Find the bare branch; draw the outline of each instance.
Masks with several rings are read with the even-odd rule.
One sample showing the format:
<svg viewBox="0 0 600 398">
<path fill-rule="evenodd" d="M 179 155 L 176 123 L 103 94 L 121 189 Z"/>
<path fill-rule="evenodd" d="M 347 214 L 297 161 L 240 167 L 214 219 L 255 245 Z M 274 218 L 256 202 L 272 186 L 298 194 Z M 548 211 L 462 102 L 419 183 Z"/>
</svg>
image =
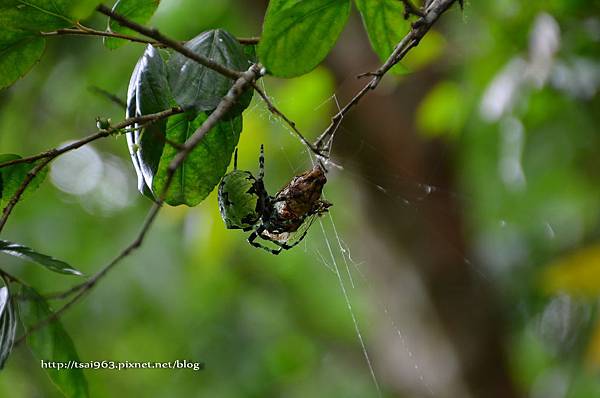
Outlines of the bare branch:
<svg viewBox="0 0 600 398">
<path fill-rule="evenodd" d="M 383 65 L 376 71 L 363 74 L 358 77 L 372 76 L 372 79 L 359 91 L 354 96 L 337 114 L 332 117 L 331 123 L 315 142 L 315 146 L 318 151 L 323 154 L 325 159 L 329 157 L 331 150 L 331 146 L 335 133 L 345 115 L 370 91 L 376 89 L 382 78 L 391 68 L 404 58 L 404 57 L 412 48 L 417 46 L 423 37 L 443 13 L 451 7 L 458 0 L 434 0 L 428 7 L 426 11 L 426 15 L 415 22 L 412 26 L 411 30 L 397 45 L 392 53 Z"/>
<path fill-rule="evenodd" d="M 126 109 L 127 105 L 125 101 L 121 98 L 114 94 L 108 91 L 96 86 L 91 86 L 90 85 L 89 90 L 107 99 L 117 105 L 122 109 Z"/>
<path fill-rule="evenodd" d="M 156 47 L 164 48 L 165 47 L 169 47 L 165 44 L 155 40 L 150 40 L 130 35 L 109 31 L 103 31 L 90 28 L 78 23 L 77 28 L 68 28 L 58 29 L 54 31 L 46 32 L 39 32 L 42 36 L 47 37 L 75 35 L 78 36 L 91 36 L 115 38 L 121 39 L 136 43 L 146 44 L 150 44 Z M 257 37 L 251 37 L 245 38 L 241 37 L 237 39 L 240 44 L 251 45 L 257 44 L 261 38 Z M 184 40 L 181 44 L 185 44 Z"/>
<path fill-rule="evenodd" d="M 97 36 L 102 37 L 117 38 L 126 40 L 132 42 L 146 44 L 151 44 L 157 46 L 163 46 L 162 44 L 155 41 L 128 35 L 107 31 L 101 31 L 79 25 L 77 28 L 71 28 L 57 29 L 56 31 L 44 32 L 40 32 L 41 36 L 47 37 L 71 35 L 86 36 Z"/>
</svg>

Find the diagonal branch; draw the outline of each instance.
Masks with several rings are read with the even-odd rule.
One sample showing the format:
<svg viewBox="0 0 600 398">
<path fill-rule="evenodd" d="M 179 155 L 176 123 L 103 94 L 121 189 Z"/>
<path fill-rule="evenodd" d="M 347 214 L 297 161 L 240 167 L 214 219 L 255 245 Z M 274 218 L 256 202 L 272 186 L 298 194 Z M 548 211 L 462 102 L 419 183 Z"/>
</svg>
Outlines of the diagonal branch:
<svg viewBox="0 0 600 398">
<path fill-rule="evenodd" d="M 267 107 L 270 112 L 284 121 L 293 131 L 297 136 L 301 142 L 309 148 L 315 155 L 319 157 L 323 157 L 323 154 L 317 150 L 317 148 L 307 140 L 299 130 L 296 125 L 296 123 L 289 118 L 281 111 L 275 106 L 269 97 L 257 84 L 253 83 L 253 87 L 254 89 L 265 103 Z"/>
<path fill-rule="evenodd" d="M 414 23 L 410 31 L 397 45 L 392 53 L 385 62 L 377 71 L 363 74 L 358 77 L 369 76 L 373 78 L 360 90 L 355 95 L 337 114 L 332 117 L 331 123 L 315 142 L 315 146 L 318 151 L 325 155 L 325 159 L 329 158 L 332 142 L 336 132 L 344 117 L 368 92 L 376 89 L 384 75 L 395 65 L 404 58 L 410 50 L 418 45 L 420 41 L 444 12 L 448 10 L 457 0 L 434 0 L 427 8 L 425 15 Z"/>
</svg>

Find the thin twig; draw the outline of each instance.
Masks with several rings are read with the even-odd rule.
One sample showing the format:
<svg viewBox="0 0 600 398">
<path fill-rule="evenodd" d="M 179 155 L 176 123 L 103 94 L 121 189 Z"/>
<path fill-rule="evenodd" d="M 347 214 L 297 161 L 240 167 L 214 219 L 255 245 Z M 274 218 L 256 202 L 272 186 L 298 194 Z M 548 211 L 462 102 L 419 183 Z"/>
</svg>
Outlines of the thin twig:
<svg viewBox="0 0 600 398">
<path fill-rule="evenodd" d="M 54 295 L 54 298 L 65 298 L 74 294 L 74 296 L 50 316 L 32 326 L 21 336 L 16 340 L 15 344 L 19 344 L 29 335 L 57 319 L 96 285 L 99 280 L 103 277 L 122 260 L 142 245 L 145 237 L 163 204 L 176 171 L 187 157 L 200 142 L 203 138 L 231 109 L 238 99 L 253 82 L 261 76 L 261 67 L 253 64 L 246 72 L 242 73 L 225 96 L 221 100 L 216 108 L 203 123 L 185 143 L 182 150 L 177 153 L 168 166 L 164 189 L 150 210 L 142 227 L 134 241 L 130 244 L 116 257 L 108 264 L 85 282 L 72 288 L 61 294 Z"/>
<path fill-rule="evenodd" d="M 115 125 L 67 145 L 59 148 L 55 148 L 30 157 L 17 159 L 5 162 L 0 164 L 0 168 L 21 163 L 30 163 L 42 159 L 44 159 L 27 173 L 24 179 L 3 210 L 0 220 L 0 232 L 3 229 L 13 209 L 30 183 L 41 171 L 44 167 L 54 159 L 62 154 L 80 147 L 98 139 L 109 136 L 133 124 L 150 123 L 163 119 L 175 114 L 182 113 L 183 109 L 175 107 L 158 113 L 129 118 Z"/>
<path fill-rule="evenodd" d="M 125 101 L 123 99 L 116 95 L 108 91 L 96 86 L 91 86 L 90 85 L 89 90 L 107 99 L 117 105 L 122 109 L 126 109 L 127 105 Z"/>
<path fill-rule="evenodd" d="M 116 95 L 95 86 L 93 86 L 89 89 L 104 97 L 110 101 L 116 104 L 124 110 L 126 110 L 127 106 L 126 102 Z M 182 144 L 176 142 L 169 139 L 164 135 L 157 131 L 158 132 L 154 132 L 156 138 L 168 144 L 174 148 L 178 149 L 182 149 Z M 137 130 L 141 130 L 146 127 L 146 124 L 141 124 L 136 128 L 128 129 L 127 132 L 132 132 Z"/>
<path fill-rule="evenodd" d="M 302 143 L 308 147 L 315 155 L 321 157 L 322 155 L 303 135 L 297 127 L 295 122 L 290 119 L 282 112 L 276 107 L 265 92 L 254 82 L 252 85 L 254 89 L 259 95 L 265 103 L 269 111 L 284 121 L 294 132 L 298 137 Z"/>
<path fill-rule="evenodd" d="M 167 47 L 166 44 L 154 40 L 150 40 L 130 35 L 109 31 L 103 31 L 90 28 L 79 24 L 77 28 L 68 28 L 58 29 L 54 31 L 46 32 L 40 32 L 41 35 L 45 37 L 62 36 L 74 35 L 83 36 L 94 36 L 101 37 L 116 38 L 125 40 L 136 43 L 147 44 L 162 48 Z M 250 45 L 254 45 L 258 43 L 260 39 L 259 37 L 251 37 L 245 38 L 241 37 L 237 39 L 240 44 Z M 185 44 L 184 40 L 181 44 Z"/>
<path fill-rule="evenodd" d="M 155 46 L 163 46 L 162 44 L 155 41 L 124 34 L 113 32 L 96 30 L 91 28 L 87 28 L 83 29 L 78 27 L 79 28 L 70 28 L 58 29 L 54 31 L 46 32 L 40 32 L 41 35 L 45 37 L 60 36 L 70 35 L 87 36 L 94 36 L 123 39 L 132 42 L 146 44 L 151 44 Z"/>
<path fill-rule="evenodd" d="M 372 78 L 362 89 L 358 91 L 350 101 L 335 115 L 331 118 L 331 123 L 326 129 L 318 138 L 314 145 L 319 152 L 324 154 L 326 160 L 329 156 L 331 151 L 331 146 L 335 133 L 344 117 L 368 92 L 376 89 L 384 75 L 395 65 L 414 47 L 418 45 L 420 41 L 442 14 L 453 4 L 458 0 L 434 0 L 428 7 L 426 11 L 426 15 L 418 20 L 413 24 L 410 32 L 400 41 L 386 61 L 377 71 L 360 75 L 359 77 L 366 76 L 371 76 Z"/>
<path fill-rule="evenodd" d="M 177 41 L 165 36 L 156 29 L 152 29 L 136 23 L 116 13 L 109 8 L 102 4 L 97 7 L 97 11 L 112 18 L 118 22 L 123 26 L 127 27 L 147 37 L 149 37 L 157 41 L 206 67 L 234 80 L 238 79 L 242 73 L 226 67 L 208 58 L 194 52 Z"/>
<path fill-rule="evenodd" d="M 0 163 L 0 169 L 6 167 L 17 164 L 27 163 L 31 163 L 37 160 L 47 158 L 54 158 L 64 153 L 78 148 L 91 142 L 101 138 L 107 137 L 120 131 L 129 126 L 136 124 L 148 124 L 184 112 L 180 107 L 175 107 L 160 112 L 126 119 L 119 123 L 106 129 L 101 130 L 82 139 L 73 142 L 65 146 L 50 149 L 46 151 L 28 157 L 16 159 Z"/>
</svg>

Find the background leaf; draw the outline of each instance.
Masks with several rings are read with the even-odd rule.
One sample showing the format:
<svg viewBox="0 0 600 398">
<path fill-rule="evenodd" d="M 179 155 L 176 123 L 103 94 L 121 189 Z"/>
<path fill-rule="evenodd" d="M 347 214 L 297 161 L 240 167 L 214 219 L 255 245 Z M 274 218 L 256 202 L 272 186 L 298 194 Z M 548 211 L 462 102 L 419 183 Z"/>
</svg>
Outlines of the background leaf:
<svg viewBox="0 0 600 398">
<path fill-rule="evenodd" d="M 99 2 L 90 0 L 3 0 L 0 6 L 0 26 L 7 27 L 12 27 L 35 31 L 49 31 L 72 26 L 78 21 L 88 16 Z"/>
<path fill-rule="evenodd" d="M 189 206 L 194 206 L 201 202 L 214 188 L 225 173 L 234 149 L 238 142 L 242 128 L 242 116 L 237 116 L 236 118 L 218 123 L 213 129 L 208 132 L 200 143 L 191 153 L 177 170 L 165 201 L 170 205 L 176 206 L 182 204 Z M 202 113 L 190 121 L 188 115 L 184 114 L 174 116 L 169 119 L 167 127 L 167 138 L 175 142 L 182 143 L 197 130 L 209 115 Z M 167 167 L 178 151 L 174 148 L 166 144 L 154 182 L 153 191 L 159 194 L 163 191 L 166 178 Z"/>
<path fill-rule="evenodd" d="M 8 87 L 28 72 L 42 56 L 45 48 L 45 39 L 30 32 L 19 29 L 8 27 L 4 25 L 0 32 L 0 89 Z"/>
<path fill-rule="evenodd" d="M 544 291 L 549 294 L 568 293 L 573 295 L 594 298 L 600 296 L 600 244 L 594 244 L 580 249 L 556 260 L 544 267 L 540 280 Z"/>
<path fill-rule="evenodd" d="M 28 172 L 35 167 L 36 167 L 37 163 L 23 163 L 5 167 L 0 169 L 0 204 L 4 207 L 20 187 Z M 19 199 L 22 200 L 38 188 L 40 184 L 44 181 L 48 172 L 47 166 L 33 178 Z M 13 154 L 4 154 L 0 156 L 0 163 L 21 158 L 21 156 Z"/>
<path fill-rule="evenodd" d="M 192 109 L 197 112 L 208 111 L 215 109 L 220 100 L 228 91 L 233 84 L 232 80 L 176 52 L 168 61 L 168 67 L 169 83 L 173 94 L 179 106 L 187 110 Z M 230 34 L 223 30 L 218 29 L 205 32 L 189 41 L 184 45 L 193 51 L 231 69 L 238 71 L 245 71 L 251 64 L 242 45 Z M 238 102 L 237 113 L 241 113 L 250 103 L 252 96 L 252 90 L 247 90 Z"/>
<path fill-rule="evenodd" d="M 264 21 L 262 34 L 258 49 L 259 58 L 271 74 L 281 77 L 292 77 L 304 74 L 315 68 L 326 56 L 336 42 L 347 21 L 352 3 L 348 0 L 275 0 L 270 2 Z"/>
<path fill-rule="evenodd" d="M 147 23 L 155 12 L 161 0 L 118 0 L 113 7 L 112 10 L 130 20 L 143 25 Z M 130 29 L 122 26 L 116 21 L 109 18 L 108 25 L 108 30 L 117 33 L 128 34 L 132 34 L 135 32 Z M 128 41 L 122 39 L 105 37 L 104 40 L 104 45 L 110 49 L 115 49 L 126 43 Z"/>
<path fill-rule="evenodd" d="M 467 115 L 465 111 L 464 100 L 460 86 L 452 82 L 441 82 L 433 88 L 423 100 L 419 106 L 416 119 L 419 131 L 428 136 L 432 137 L 446 134 L 449 136 L 456 136 L 460 132 L 464 125 Z"/>
<path fill-rule="evenodd" d="M 5 285 L 0 290 L 0 369 L 3 368 L 10 353 L 13 347 L 17 323 L 14 305 L 7 283 L 5 281 Z"/>
<path fill-rule="evenodd" d="M 362 17 L 363 23 L 367 31 L 372 47 L 382 62 L 386 60 L 403 37 L 407 34 L 410 27 L 409 21 L 404 19 L 404 8 L 401 1 L 393 0 L 355 0 L 356 5 L 360 12 Z M 398 63 L 390 71 L 397 73 L 406 73 L 408 69 Z"/>
<path fill-rule="evenodd" d="M 80 361 L 73 342 L 59 320 L 55 320 L 27 336 L 27 342 L 32 351 L 39 360 L 61 362 Z M 26 330 L 36 324 L 49 318 L 53 313 L 48 304 L 34 289 L 22 286 L 21 291 L 24 299 L 18 303 L 20 316 Z M 64 395 L 70 398 L 88 397 L 88 386 L 82 369 L 50 369 L 43 369 Z"/>
<path fill-rule="evenodd" d="M 82 275 L 82 273 L 64 262 L 43 254 L 37 252 L 30 248 L 17 243 L 10 242 L 5 240 L 0 240 L 0 252 L 13 256 L 29 260 L 42 265 L 52 271 L 59 273 L 65 274 Z"/>
</svg>

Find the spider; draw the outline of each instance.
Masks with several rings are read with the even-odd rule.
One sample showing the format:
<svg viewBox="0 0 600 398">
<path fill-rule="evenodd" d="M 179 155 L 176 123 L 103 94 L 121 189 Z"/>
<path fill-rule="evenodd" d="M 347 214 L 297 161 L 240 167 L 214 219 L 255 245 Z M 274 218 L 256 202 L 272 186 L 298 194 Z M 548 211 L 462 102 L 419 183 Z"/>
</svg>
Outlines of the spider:
<svg viewBox="0 0 600 398">
<path fill-rule="evenodd" d="M 282 250 L 288 250 L 300 243 L 306 235 L 310 226 L 316 217 L 325 213 L 332 204 L 321 199 L 322 189 L 326 182 L 325 169 L 319 163 L 310 170 L 296 176 L 274 196 L 270 196 L 265 189 L 263 181 L 264 175 L 264 146 L 261 145 L 259 160 L 259 174 L 258 179 L 253 176 L 251 172 L 237 169 L 237 148 L 234 157 L 234 169 L 223 177 L 218 190 L 219 209 L 227 229 L 240 229 L 244 231 L 252 231 L 247 240 L 252 246 L 263 249 L 277 256 Z M 259 242 L 257 238 L 273 243 L 278 247 L 273 249 Z"/>
</svg>

